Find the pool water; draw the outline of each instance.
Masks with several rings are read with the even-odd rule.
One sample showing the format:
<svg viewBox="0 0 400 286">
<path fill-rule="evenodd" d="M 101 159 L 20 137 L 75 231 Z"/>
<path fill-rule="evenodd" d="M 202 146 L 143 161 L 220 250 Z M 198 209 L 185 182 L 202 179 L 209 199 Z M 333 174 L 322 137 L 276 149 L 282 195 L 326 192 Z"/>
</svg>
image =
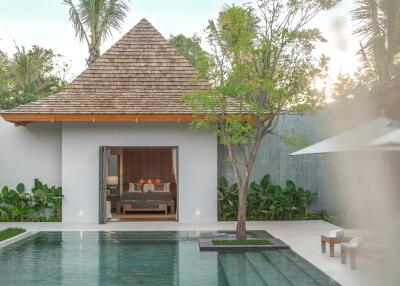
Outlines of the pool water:
<svg viewBox="0 0 400 286">
<path fill-rule="evenodd" d="M 294 252 L 290 250 L 260 251 L 254 252 L 199 252 L 197 241 L 198 236 L 215 238 L 232 237 L 232 234 L 219 232 L 198 234 L 193 232 L 41 232 L 36 235 L 0 250 L 0 286 L 39 285 L 66 285 L 70 286 L 81 285 L 217 285 L 225 286 L 266 285 L 271 286 L 302 285 L 306 286 L 321 285 L 339 285 L 327 276 Z M 270 237 L 267 233 L 255 231 L 248 234 L 252 237 Z"/>
</svg>

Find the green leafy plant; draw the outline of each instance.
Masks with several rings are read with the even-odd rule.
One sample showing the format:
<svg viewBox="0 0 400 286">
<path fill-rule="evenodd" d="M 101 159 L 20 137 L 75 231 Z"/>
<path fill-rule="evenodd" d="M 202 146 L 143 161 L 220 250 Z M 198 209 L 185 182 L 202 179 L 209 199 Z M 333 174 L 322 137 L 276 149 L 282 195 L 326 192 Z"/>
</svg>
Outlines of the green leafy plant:
<svg viewBox="0 0 400 286">
<path fill-rule="evenodd" d="M 254 181 L 250 183 L 248 192 L 247 201 L 248 205 L 247 212 L 247 216 L 249 220 L 283 220 L 308 219 L 309 213 L 308 206 L 318 194 L 296 186 L 294 182 L 288 179 L 284 188 L 279 185 L 274 185 L 269 174 L 266 174 L 258 183 Z M 219 220 L 232 220 L 236 219 L 237 213 L 237 205 L 238 187 L 236 183 L 229 187 L 228 181 L 225 177 L 221 177 L 219 181 L 218 193 L 219 199 Z"/>
<path fill-rule="evenodd" d="M 61 221 L 62 198 L 63 198 L 61 187 L 51 186 L 44 184 L 37 179 L 35 179 L 33 188 L 29 194 L 23 184 L 18 184 L 15 190 L 6 186 L 2 188 L 0 195 L 0 221 Z"/>
<path fill-rule="evenodd" d="M 12 220 L 12 214 L 13 216 L 12 208 L 14 200 L 14 196 L 12 192 L 10 192 L 9 188 L 6 186 L 5 185 L 2 189 L 0 196 L 0 211 L 2 214 L 3 219 L 10 221 Z"/>
<path fill-rule="evenodd" d="M 308 206 L 311 202 L 317 195 L 317 193 L 309 191 L 310 190 L 305 190 L 301 188 L 299 188 L 299 195 L 301 200 L 302 208 L 303 206 L 305 216 L 308 216 Z"/>
<path fill-rule="evenodd" d="M 218 212 L 219 220 L 235 220 L 237 213 L 238 191 L 238 186 L 236 183 L 230 186 L 229 185 L 227 179 L 224 177 L 220 177 L 218 184 L 218 204 L 219 210 Z"/>
<path fill-rule="evenodd" d="M 46 184 L 42 184 L 37 178 L 34 182 L 34 186 L 32 189 L 33 196 L 35 203 L 35 208 L 38 212 L 42 212 L 42 215 L 46 217 L 45 212 L 47 209 L 50 213 L 50 217 L 56 215 L 56 216 L 61 215 L 61 203 L 63 197 L 61 187 L 54 186 L 50 187 Z"/>
<path fill-rule="evenodd" d="M 14 199 L 14 204 L 12 208 L 12 213 L 13 211 L 14 218 L 22 222 L 29 216 L 32 210 L 32 196 L 26 192 L 24 184 L 20 183 L 21 184 L 18 184 L 15 190 L 10 190 L 15 194 Z"/>
</svg>

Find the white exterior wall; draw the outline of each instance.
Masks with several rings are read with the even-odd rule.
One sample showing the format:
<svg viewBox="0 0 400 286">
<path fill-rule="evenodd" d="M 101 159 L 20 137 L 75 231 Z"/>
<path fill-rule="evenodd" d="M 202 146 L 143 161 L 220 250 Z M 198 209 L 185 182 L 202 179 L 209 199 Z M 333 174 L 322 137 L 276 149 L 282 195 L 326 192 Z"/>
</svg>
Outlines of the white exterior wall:
<svg viewBox="0 0 400 286">
<path fill-rule="evenodd" d="M 61 128 L 60 124 L 43 123 L 34 123 L 23 126 L 17 127 L 12 123 L 7 122 L 0 118 L 0 188 L 6 185 L 13 188 L 19 183 L 24 183 L 29 191 L 33 185 L 33 182 L 36 177 L 43 182 L 50 185 L 61 185 Z"/>
<path fill-rule="evenodd" d="M 216 137 L 210 134 L 192 132 L 186 124 L 168 123 L 62 123 L 62 177 L 64 198 L 63 205 L 63 222 L 87 222 L 98 223 L 99 191 L 99 146 L 106 146 L 178 146 L 178 169 L 179 174 L 178 197 L 178 205 L 179 221 L 183 223 L 209 223 L 217 221 L 217 141 Z"/>
</svg>

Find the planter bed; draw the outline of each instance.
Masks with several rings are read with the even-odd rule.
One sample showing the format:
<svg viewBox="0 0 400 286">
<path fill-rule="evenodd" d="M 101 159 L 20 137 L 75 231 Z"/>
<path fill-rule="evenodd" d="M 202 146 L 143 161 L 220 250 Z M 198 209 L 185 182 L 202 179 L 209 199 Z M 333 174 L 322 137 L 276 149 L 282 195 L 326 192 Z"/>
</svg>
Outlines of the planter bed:
<svg viewBox="0 0 400 286">
<path fill-rule="evenodd" d="M 291 248 L 279 239 L 275 238 L 261 239 L 263 238 L 255 239 L 251 239 L 242 241 L 234 240 L 214 239 L 198 238 L 198 244 L 201 251 L 242 251 L 240 252 L 249 251 L 271 250 L 288 249 Z"/>
<path fill-rule="evenodd" d="M 37 232 L 29 232 L 24 229 L 16 228 L 8 228 L 1 231 L 0 232 L 0 249 L 7 246 L 25 239 L 33 235 L 39 233 Z"/>
<path fill-rule="evenodd" d="M 26 232 L 26 230 L 21 228 L 7 228 L 5 229 L 0 231 L 0 242 L 4 241 L 21 234 L 25 232 Z"/>
</svg>

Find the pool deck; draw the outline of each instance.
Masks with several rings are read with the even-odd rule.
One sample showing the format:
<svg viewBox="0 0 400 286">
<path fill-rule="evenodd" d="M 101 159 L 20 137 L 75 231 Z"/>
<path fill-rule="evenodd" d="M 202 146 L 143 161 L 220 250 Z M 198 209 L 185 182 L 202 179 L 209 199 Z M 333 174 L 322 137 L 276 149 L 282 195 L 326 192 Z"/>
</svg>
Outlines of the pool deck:
<svg viewBox="0 0 400 286">
<path fill-rule="evenodd" d="M 282 221 L 260 222 L 248 222 L 247 227 L 250 230 L 265 230 L 286 243 L 296 252 L 339 283 L 344 286 L 355 286 L 368 284 L 360 270 L 350 270 L 348 265 L 342 265 L 340 262 L 340 250 L 338 245 L 335 250 L 335 257 L 331 258 L 328 253 L 321 253 L 320 235 L 338 227 L 327 222 L 316 220 L 318 221 Z M 30 231 L 202 231 L 225 230 L 234 230 L 236 225 L 235 222 L 221 222 L 210 224 L 185 224 L 177 222 L 112 222 L 104 225 L 94 224 L 43 223 L 0 223 L 0 230 L 9 227 L 22 227 Z"/>
</svg>

